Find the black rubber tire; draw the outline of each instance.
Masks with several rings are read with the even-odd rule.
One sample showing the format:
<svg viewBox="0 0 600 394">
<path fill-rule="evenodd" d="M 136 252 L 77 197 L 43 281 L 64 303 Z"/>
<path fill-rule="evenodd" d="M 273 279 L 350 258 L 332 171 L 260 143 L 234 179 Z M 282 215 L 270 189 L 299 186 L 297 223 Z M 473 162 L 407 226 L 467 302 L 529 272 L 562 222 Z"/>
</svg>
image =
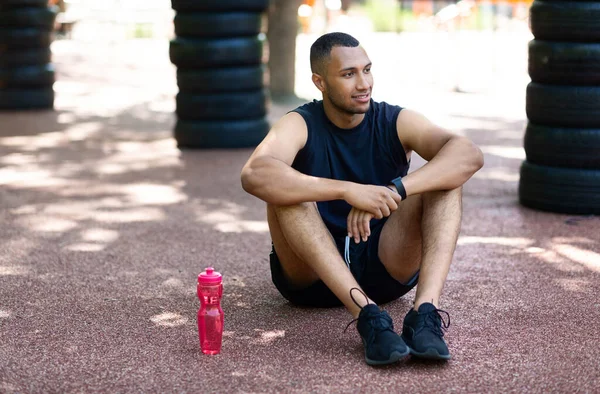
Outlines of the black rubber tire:
<svg viewBox="0 0 600 394">
<path fill-rule="evenodd" d="M 38 29 L 29 28 L 27 29 L 0 29 L 0 54 L 4 57 L 6 52 L 16 49 L 39 48 L 44 48 L 49 47 L 51 40 L 51 32 Z"/>
<path fill-rule="evenodd" d="M 200 93 L 244 91 L 261 89 L 264 85 L 265 66 L 256 66 L 228 68 L 206 69 L 177 69 L 177 84 L 181 92 L 196 92 Z"/>
<path fill-rule="evenodd" d="M 554 42 L 535 40 L 529 42 L 529 74 L 533 82 L 569 85 L 600 85 L 600 44 L 596 43 L 574 43 Z"/>
<path fill-rule="evenodd" d="M 526 112 L 529 120 L 537 124 L 550 126 L 554 126 L 590 128 L 600 128 L 600 87 L 584 86 L 570 86 L 548 85 L 532 82 L 528 84 L 526 92 Z"/>
<path fill-rule="evenodd" d="M 220 0 L 216 1 L 194 0 L 172 0 L 171 4 L 173 9 L 180 12 L 184 11 L 187 12 L 191 11 L 218 12 L 242 11 L 261 12 L 265 11 L 268 8 L 269 0 Z"/>
<path fill-rule="evenodd" d="M 26 7 L 48 7 L 48 0 L 0 0 L 0 10 L 6 9 L 10 9 Z"/>
<path fill-rule="evenodd" d="M 50 88 L 46 88 L 42 89 L 12 89 L 0 90 L 0 110 L 18 110 L 41 109 L 52 109 L 54 102 L 54 91 Z"/>
<path fill-rule="evenodd" d="M 600 169 L 600 128 L 596 129 L 585 129 L 552 127 L 537 125 L 530 122 L 527 126 L 524 139 L 524 144 L 527 160 L 531 163 L 540 165 L 571 168 Z"/>
<path fill-rule="evenodd" d="M 7 69 L 0 69 L 0 89 L 15 88 L 26 88 L 51 87 L 55 81 L 55 72 L 53 64 L 44 64 L 46 65 L 29 66 Z"/>
<path fill-rule="evenodd" d="M 53 29 L 57 13 L 56 9 L 48 7 L 40 8 L 35 8 L 29 7 L 7 10 L 0 10 L 0 27 L 7 28 L 19 28 L 34 27 L 49 31 Z"/>
<path fill-rule="evenodd" d="M 532 5 L 530 9 L 530 19 L 531 31 L 536 39 L 552 41 L 581 42 L 600 42 L 600 1 L 592 2 L 550 1 L 536 1 Z"/>
<path fill-rule="evenodd" d="M 37 65 L 49 63 L 51 60 L 52 54 L 50 48 L 39 48 L 41 49 L 20 50 L 3 53 L 0 57 L 0 68 L 13 68 L 32 65 Z"/>
<path fill-rule="evenodd" d="M 264 36 L 260 35 L 255 37 L 238 38 L 216 39 L 200 39 L 178 38 L 171 40 L 169 53 L 171 62 L 181 68 L 194 68 L 235 66 L 252 65 L 262 64 Z"/>
<path fill-rule="evenodd" d="M 253 91 L 245 92 L 198 94 L 179 92 L 176 97 L 176 112 L 179 119 L 190 120 L 223 120 L 246 119 L 257 118 L 265 116 L 267 112 L 268 94 L 266 90 L 262 89 Z"/>
<path fill-rule="evenodd" d="M 600 214 L 600 170 L 569 169 L 556 167 L 541 166 L 524 161 L 521 166 L 519 188 L 519 199 L 521 204 L 530 208 L 560 213 L 589 215 L 587 214 Z"/>
<path fill-rule="evenodd" d="M 225 121 L 192 121 L 178 120 L 173 134 L 179 148 L 197 148 L 201 149 L 220 148 L 244 148 L 257 146 L 264 138 L 268 132 L 270 127 L 269 123 L 266 117 L 254 119 L 250 119 L 234 121 L 229 120 Z"/>
<path fill-rule="evenodd" d="M 254 36 L 258 35 L 261 31 L 262 21 L 262 13 L 234 12 L 236 13 L 178 13 L 174 18 L 174 26 L 176 35 L 183 37 L 203 37 L 207 38 L 222 37 L 231 37 Z"/>
</svg>

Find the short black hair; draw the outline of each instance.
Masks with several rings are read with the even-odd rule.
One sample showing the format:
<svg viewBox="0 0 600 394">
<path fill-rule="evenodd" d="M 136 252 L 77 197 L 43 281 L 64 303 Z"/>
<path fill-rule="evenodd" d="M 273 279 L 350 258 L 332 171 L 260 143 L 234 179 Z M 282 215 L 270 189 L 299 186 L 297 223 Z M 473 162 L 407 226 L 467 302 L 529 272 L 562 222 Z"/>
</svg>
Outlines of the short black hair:
<svg viewBox="0 0 600 394">
<path fill-rule="evenodd" d="M 337 46 L 346 47 L 356 47 L 360 44 L 358 40 L 348 34 L 339 32 L 334 32 L 321 35 L 312 45 L 310 51 L 310 58 L 311 70 L 312 72 L 321 74 L 324 72 L 323 67 L 325 60 L 329 58 L 332 48 Z"/>
</svg>

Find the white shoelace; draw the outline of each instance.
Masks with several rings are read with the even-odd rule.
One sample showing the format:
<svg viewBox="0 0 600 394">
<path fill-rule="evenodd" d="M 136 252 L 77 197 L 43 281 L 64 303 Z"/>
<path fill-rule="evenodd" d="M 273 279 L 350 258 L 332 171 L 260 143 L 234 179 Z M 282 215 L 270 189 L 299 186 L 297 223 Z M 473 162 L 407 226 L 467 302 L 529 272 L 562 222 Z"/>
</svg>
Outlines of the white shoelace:
<svg viewBox="0 0 600 394">
<path fill-rule="evenodd" d="M 350 267 L 350 262 L 351 264 L 350 258 L 350 254 L 349 250 L 350 244 L 350 237 L 348 236 L 346 236 L 345 240 L 345 244 L 344 259 L 349 269 Z"/>
</svg>

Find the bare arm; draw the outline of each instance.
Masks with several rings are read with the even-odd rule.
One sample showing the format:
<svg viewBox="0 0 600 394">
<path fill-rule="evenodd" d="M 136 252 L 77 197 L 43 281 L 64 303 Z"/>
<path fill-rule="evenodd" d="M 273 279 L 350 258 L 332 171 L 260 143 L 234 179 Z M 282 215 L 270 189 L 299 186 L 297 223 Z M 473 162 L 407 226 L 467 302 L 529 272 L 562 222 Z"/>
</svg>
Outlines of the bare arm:
<svg viewBox="0 0 600 394">
<path fill-rule="evenodd" d="M 435 125 L 422 115 L 414 111 L 405 109 L 400 112 L 397 122 L 397 129 L 398 135 L 407 153 L 414 151 L 428 161 L 424 166 L 403 178 L 402 182 L 407 192 L 407 196 L 430 191 L 445 190 L 451 190 L 462 185 L 477 171 L 483 166 L 483 155 L 479 148 L 468 139 L 451 133 Z M 366 240 L 370 234 L 370 221 L 373 215 L 354 206 L 347 219 L 347 226 L 349 233 L 357 242 L 361 239 Z M 391 184 L 389 188 L 396 189 Z"/>
<path fill-rule="evenodd" d="M 305 120 L 298 114 L 293 112 L 284 116 L 280 121 L 275 124 L 267 136 L 254 152 L 242 170 L 241 180 L 244 190 L 266 202 L 277 205 L 290 205 L 313 201 L 326 201 L 344 199 L 350 204 L 372 213 L 376 217 L 388 216 L 397 206 L 400 200 L 393 192 L 383 186 L 366 185 L 305 175 L 290 167 L 298 151 L 306 144 L 308 134 Z"/>
<path fill-rule="evenodd" d="M 241 179 L 243 188 L 249 193 L 269 203 L 280 205 L 290 205 L 310 201 L 322 201 L 339 199 L 343 198 L 343 182 L 309 176 L 301 173 L 290 166 L 299 150 L 303 148 L 307 140 L 307 125 L 299 114 L 293 112 L 286 115 L 275 124 L 267 136 L 254 152 L 242 170 Z"/>
<path fill-rule="evenodd" d="M 407 151 L 415 151 L 428 162 L 422 167 L 404 177 L 402 181 L 406 189 L 407 195 L 419 194 L 424 192 L 442 190 L 450 190 L 461 186 L 476 172 L 483 166 L 483 155 L 480 149 L 469 139 L 452 133 L 434 124 L 417 112 L 406 109 L 400 112 L 397 122 L 398 135 Z"/>
</svg>

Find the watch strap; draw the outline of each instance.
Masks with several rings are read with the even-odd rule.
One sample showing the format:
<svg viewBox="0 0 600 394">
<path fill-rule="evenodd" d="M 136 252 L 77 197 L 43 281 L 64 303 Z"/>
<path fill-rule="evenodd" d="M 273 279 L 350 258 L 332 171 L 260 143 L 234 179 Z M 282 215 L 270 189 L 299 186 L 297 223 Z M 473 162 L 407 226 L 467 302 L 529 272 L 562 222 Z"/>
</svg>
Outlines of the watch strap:
<svg viewBox="0 0 600 394">
<path fill-rule="evenodd" d="M 397 190 L 399 195 L 401 196 L 403 201 L 407 198 L 406 190 L 402 182 L 402 177 L 398 177 L 394 179 L 390 182 L 395 186 Z"/>
</svg>

